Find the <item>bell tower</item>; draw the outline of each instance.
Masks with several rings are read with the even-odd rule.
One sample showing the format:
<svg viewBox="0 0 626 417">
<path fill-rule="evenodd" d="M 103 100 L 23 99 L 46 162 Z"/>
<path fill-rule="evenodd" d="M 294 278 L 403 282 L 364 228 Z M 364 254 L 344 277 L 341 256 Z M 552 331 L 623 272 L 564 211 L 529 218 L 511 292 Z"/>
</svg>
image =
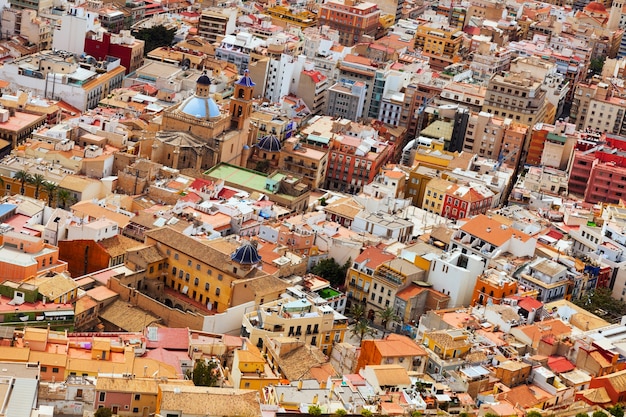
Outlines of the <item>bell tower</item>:
<svg viewBox="0 0 626 417">
<path fill-rule="evenodd" d="M 242 78 L 235 83 L 233 96 L 230 101 L 231 126 L 236 129 L 241 130 L 244 126 L 244 124 L 250 115 L 252 106 L 253 92 L 255 84 L 250 77 L 247 69 L 242 77 Z"/>
</svg>

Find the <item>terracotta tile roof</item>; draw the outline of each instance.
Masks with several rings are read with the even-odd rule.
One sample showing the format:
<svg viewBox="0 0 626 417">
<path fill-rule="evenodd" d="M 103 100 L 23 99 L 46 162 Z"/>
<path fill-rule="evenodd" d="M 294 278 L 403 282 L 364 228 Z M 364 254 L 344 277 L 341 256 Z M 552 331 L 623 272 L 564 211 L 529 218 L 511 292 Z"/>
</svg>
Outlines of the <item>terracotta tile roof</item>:
<svg viewBox="0 0 626 417">
<path fill-rule="evenodd" d="M 396 297 L 397 297 L 405 301 L 407 301 L 412 298 L 421 293 L 428 290 L 428 289 L 424 287 L 420 287 L 416 285 L 410 285 L 404 289 L 398 292 L 397 291 Z"/>
<path fill-rule="evenodd" d="M 110 238 L 104 239 L 98 242 L 98 245 L 102 247 L 109 255 L 114 258 L 121 255 L 123 255 L 130 249 L 142 245 L 141 243 L 135 240 L 122 235 L 117 235 Z"/>
<path fill-rule="evenodd" d="M 99 317 L 124 331 L 131 332 L 140 332 L 147 326 L 153 323 L 160 321 L 160 318 L 134 307 L 131 305 L 121 300 L 117 300 L 99 312 Z"/>
<path fill-rule="evenodd" d="M 455 340 L 455 338 L 445 330 L 440 330 L 442 331 L 426 332 L 424 336 L 434 341 L 439 346 L 443 348 L 458 348 L 466 346 L 470 344 L 467 339 L 468 338 L 463 338 Z"/>
<path fill-rule="evenodd" d="M 382 356 L 383 357 L 393 357 L 416 356 L 425 356 L 428 354 L 424 349 L 411 339 L 405 336 L 391 333 L 384 339 L 374 340 L 372 341 Z"/>
<path fill-rule="evenodd" d="M 474 217 L 466 222 L 460 229 L 489 243 L 499 246 L 504 244 L 514 236 L 525 242 L 530 238 L 530 236 L 520 231 L 510 227 L 506 227 L 501 223 L 485 215 L 480 214 Z"/>
<path fill-rule="evenodd" d="M 287 353 L 275 359 L 285 377 L 291 381 L 302 379 L 312 379 L 311 368 L 320 367 L 328 363 L 328 359 L 319 348 L 304 343 L 302 346 L 298 347 Z M 337 372 L 333 370 L 332 374 L 337 375 Z"/>
<path fill-rule="evenodd" d="M 551 397 L 548 393 L 533 386 L 525 385 L 520 385 L 513 388 L 509 391 L 498 394 L 497 399 L 501 401 L 505 401 L 512 405 L 516 405 L 523 409 L 531 408 L 540 404 L 551 398 Z"/>
<path fill-rule="evenodd" d="M 518 327 L 528 338 L 534 341 L 537 341 L 544 337 L 549 335 L 556 336 L 567 335 L 571 334 L 571 327 L 558 319 L 551 320 L 545 320 L 535 324 Z"/>
<path fill-rule="evenodd" d="M 608 404 L 612 402 L 612 401 L 605 388 L 600 386 L 600 388 L 596 388 L 584 390 L 576 394 L 581 395 L 590 403 L 595 404 Z"/>
<path fill-rule="evenodd" d="M 360 263 L 366 261 L 366 266 L 372 269 L 375 269 L 379 266 L 386 262 L 390 261 L 396 257 L 391 254 L 385 252 L 381 249 L 376 247 L 368 247 L 358 256 L 356 257 L 355 262 Z"/>
<path fill-rule="evenodd" d="M 256 417 L 261 415 L 259 399 L 259 392 L 255 390 L 243 390 L 227 388 L 202 387 L 174 385 L 166 385 L 160 384 L 159 388 L 161 392 L 161 410 L 178 411 L 185 415 L 206 415 L 228 417 Z"/>
<path fill-rule="evenodd" d="M 399 365 L 369 365 L 365 368 L 370 368 L 376 376 L 379 386 L 411 385 L 411 381 L 405 368 Z"/>
</svg>

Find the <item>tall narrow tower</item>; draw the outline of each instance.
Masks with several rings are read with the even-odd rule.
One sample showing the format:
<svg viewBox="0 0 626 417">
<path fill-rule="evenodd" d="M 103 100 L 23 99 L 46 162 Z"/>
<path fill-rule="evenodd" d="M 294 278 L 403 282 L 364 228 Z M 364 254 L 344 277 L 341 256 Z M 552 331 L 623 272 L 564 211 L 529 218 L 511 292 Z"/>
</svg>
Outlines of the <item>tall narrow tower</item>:
<svg viewBox="0 0 626 417">
<path fill-rule="evenodd" d="M 609 18 L 607 24 L 607 28 L 611 30 L 616 30 L 620 28 L 620 22 L 623 11 L 624 4 L 624 0 L 613 0 L 610 11 Z"/>
<path fill-rule="evenodd" d="M 233 96 L 230 102 L 231 126 L 236 129 L 241 130 L 244 126 L 244 124 L 250 115 L 252 106 L 253 92 L 255 84 L 251 79 L 247 69 L 242 77 L 242 78 L 235 83 Z"/>
</svg>

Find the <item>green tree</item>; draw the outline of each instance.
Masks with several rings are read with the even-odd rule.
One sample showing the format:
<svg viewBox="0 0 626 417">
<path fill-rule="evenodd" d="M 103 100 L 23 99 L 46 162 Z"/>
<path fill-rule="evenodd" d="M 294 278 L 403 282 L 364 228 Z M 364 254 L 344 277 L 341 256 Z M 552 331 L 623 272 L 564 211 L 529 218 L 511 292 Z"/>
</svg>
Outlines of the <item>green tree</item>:
<svg viewBox="0 0 626 417">
<path fill-rule="evenodd" d="M 65 189 L 59 189 L 58 188 L 56 198 L 57 196 L 57 206 L 59 206 L 65 209 L 69 202 L 73 200 L 69 191 Z"/>
<path fill-rule="evenodd" d="M 497 414 L 493 413 L 487 413 L 483 416 L 486 417 L 500 417 Z"/>
<path fill-rule="evenodd" d="M 588 293 L 580 299 L 574 301 L 575 304 L 590 312 L 595 314 L 608 321 L 612 322 L 626 315 L 626 303 L 612 297 L 612 291 L 607 288 L 597 288 L 592 292 Z"/>
<path fill-rule="evenodd" d="M 155 49 L 160 47 L 172 45 L 176 31 L 176 28 L 169 29 L 162 25 L 158 25 L 150 28 L 145 28 L 140 30 L 135 33 L 135 37 L 145 41 L 144 50 L 144 55 L 146 55 Z"/>
<path fill-rule="evenodd" d="M 254 170 L 258 172 L 267 173 L 270 167 L 270 164 L 268 160 L 260 160 L 262 161 L 258 161 L 256 165 Z"/>
<path fill-rule="evenodd" d="M 187 371 L 187 377 L 192 380 L 195 386 L 204 386 L 213 387 L 217 386 L 219 380 L 218 365 L 215 361 L 208 361 L 204 359 L 196 360 L 193 371 Z"/>
<path fill-rule="evenodd" d="M 576 414 L 575 417 L 589 417 L 588 413 L 580 412 Z"/>
<path fill-rule="evenodd" d="M 386 332 L 388 323 L 391 321 L 399 321 L 400 319 L 398 315 L 395 312 L 392 307 L 388 307 L 383 310 L 377 312 L 377 316 L 381 319 L 381 323 L 383 327 L 383 336 L 384 338 Z"/>
<path fill-rule="evenodd" d="M 366 409 L 362 409 L 361 414 L 364 417 L 372 417 L 373 415 L 373 414 L 370 410 Z"/>
<path fill-rule="evenodd" d="M 94 414 L 94 417 L 112 417 L 113 414 L 111 409 L 109 408 L 103 407 L 97 409 Z"/>
<path fill-rule="evenodd" d="M 589 68 L 591 72 L 590 71 L 590 75 L 597 75 L 602 73 L 603 68 L 605 61 L 605 57 L 599 57 L 597 58 L 593 58 L 590 60 L 590 64 Z"/>
<path fill-rule="evenodd" d="M 333 287 L 339 287 L 344 285 L 347 272 L 352 260 L 348 259 L 343 265 L 339 265 L 333 258 L 328 258 L 320 261 L 310 270 L 315 274 L 328 280 Z"/>
<path fill-rule="evenodd" d="M 35 186 L 35 191 L 34 196 L 37 200 L 39 197 L 39 192 L 41 188 L 46 181 L 44 175 L 40 174 L 35 174 L 30 177 L 29 181 L 31 184 Z"/>
<path fill-rule="evenodd" d="M 48 206 L 51 207 L 56 195 L 58 186 L 54 183 L 49 181 L 45 181 L 42 185 L 42 187 L 45 192 L 47 196 Z"/>
<path fill-rule="evenodd" d="M 531 411 L 526 414 L 526 417 L 542 417 L 542 414 L 536 411 Z"/>
<path fill-rule="evenodd" d="M 607 417 L 607 414 L 604 412 L 600 410 L 596 410 L 592 415 L 592 417 Z"/>
<path fill-rule="evenodd" d="M 336 410 L 335 415 L 338 417 L 345 417 L 347 415 L 347 411 L 344 409 L 341 408 Z"/>
<path fill-rule="evenodd" d="M 14 174 L 14 179 L 20 182 L 21 187 L 20 188 L 20 194 L 24 196 L 25 190 L 25 183 L 30 182 L 31 177 L 29 173 L 23 170 L 20 170 Z"/>
<path fill-rule="evenodd" d="M 319 416 L 322 414 L 322 410 L 319 406 L 315 405 L 312 405 L 308 407 L 308 414 L 315 416 Z"/>
<path fill-rule="evenodd" d="M 365 308 L 364 304 L 363 304 L 358 301 L 355 301 L 351 306 L 349 310 L 349 316 L 350 314 L 355 321 L 356 322 L 358 322 L 365 318 Z"/>
<path fill-rule="evenodd" d="M 422 417 L 422 412 L 418 410 L 413 410 L 410 414 L 411 417 Z M 459 413 L 459 417 L 464 417 L 460 415 Z M 467 417 L 466 415 L 465 417 Z"/>
<path fill-rule="evenodd" d="M 617 417 L 624 417 L 624 406 L 621 404 L 617 404 L 611 407 L 607 407 L 606 409 L 612 416 Z"/>
<path fill-rule="evenodd" d="M 376 330 L 370 327 L 369 323 L 366 319 L 362 319 L 357 322 L 354 325 L 350 330 L 352 335 L 359 338 L 359 343 L 367 336 L 374 337 L 376 334 Z"/>
</svg>

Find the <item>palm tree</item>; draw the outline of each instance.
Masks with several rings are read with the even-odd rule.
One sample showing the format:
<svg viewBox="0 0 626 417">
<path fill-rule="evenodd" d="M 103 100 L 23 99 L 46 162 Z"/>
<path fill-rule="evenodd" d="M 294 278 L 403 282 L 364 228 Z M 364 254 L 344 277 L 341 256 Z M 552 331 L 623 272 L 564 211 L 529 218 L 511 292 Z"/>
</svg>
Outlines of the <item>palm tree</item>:
<svg viewBox="0 0 626 417">
<path fill-rule="evenodd" d="M 365 319 L 361 319 L 356 323 L 354 325 L 350 330 L 351 334 L 359 338 L 360 343 L 366 336 L 375 337 L 377 331 L 369 326 L 369 322 Z"/>
<path fill-rule="evenodd" d="M 359 302 L 354 302 L 356 303 L 353 303 L 349 311 L 349 313 L 356 322 L 357 322 L 364 318 L 365 316 L 365 308 L 363 304 Z"/>
<path fill-rule="evenodd" d="M 45 182 L 45 177 L 41 174 L 35 174 L 30 177 L 29 182 L 33 185 L 35 186 L 35 192 L 34 196 L 37 200 L 39 197 L 39 193 L 40 189 Z"/>
<path fill-rule="evenodd" d="M 66 207 L 67 202 L 71 200 L 71 195 L 69 191 L 65 189 L 58 189 L 57 192 L 57 204 L 61 206 L 61 207 L 65 209 Z"/>
<path fill-rule="evenodd" d="M 52 202 L 53 202 L 58 188 L 56 184 L 52 182 L 48 181 L 44 181 L 42 185 L 43 188 L 47 195 L 48 202 L 48 206 L 52 208 Z"/>
<path fill-rule="evenodd" d="M 387 328 L 387 324 L 391 321 L 398 321 L 399 317 L 391 307 L 388 307 L 383 310 L 377 312 L 378 317 L 380 318 L 382 323 L 383 329 L 383 338 L 384 338 Z"/>
<path fill-rule="evenodd" d="M 24 187 L 26 182 L 30 182 L 31 175 L 26 171 L 22 170 L 21 170 L 17 172 L 16 172 L 13 177 L 14 179 L 19 181 L 21 185 L 20 192 L 21 195 L 24 195 L 25 191 L 25 187 Z"/>
</svg>

